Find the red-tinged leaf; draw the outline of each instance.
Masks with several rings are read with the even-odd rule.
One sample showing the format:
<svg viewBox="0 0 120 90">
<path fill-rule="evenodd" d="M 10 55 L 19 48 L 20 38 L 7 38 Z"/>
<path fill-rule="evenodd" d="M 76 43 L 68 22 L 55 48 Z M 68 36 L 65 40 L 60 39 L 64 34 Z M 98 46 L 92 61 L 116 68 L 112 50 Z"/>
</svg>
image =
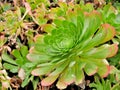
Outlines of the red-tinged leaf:
<svg viewBox="0 0 120 90">
<path fill-rule="evenodd" d="M 93 48 L 89 50 L 88 51 L 83 53 L 82 55 L 81 53 L 82 57 L 89 58 L 103 59 L 109 57 L 113 56 L 117 53 L 118 49 L 117 45 L 115 44 L 110 45 L 106 44 L 103 45 L 96 48 Z"/>
<path fill-rule="evenodd" d="M 33 53 L 35 51 L 34 48 L 35 47 L 31 47 L 29 51 L 29 53 Z"/>
<path fill-rule="evenodd" d="M 2 82 L 2 87 L 3 89 L 1 90 L 5 90 L 5 89 L 10 87 L 9 81 L 6 80 Z"/>
<path fill-rule="evenodd" d="M 82 55 L 82 57 L 88 58 L 92 58 L 95 59 L 93 58 L 99 59 L 103 59 L 107 57 L 109 53 L 108 54 L 109 50 L 109 47 L 111 47 L 107 44 L 101 46 L 100 47 L 94 48 L 91 49 L 86 52 L 85 51 Z"/>
<path fill-rule="evenodd" d="M 95 47 L 93 46 L 98 46 L 100 44 L 105 43 L 105 42 L 110 40 L 114 37 L 116 32 L 115 31 L 114 27 L 113 27 L 108 24 L 103 24 L 99 29 L 95 35 L 94 34 L 94 38 L 93 36 L 92 39 L 88 42 L 83 45 L 82 48 L 84 48 L 84 50 L 85 50 Z"/>
<path fill-rule="evenodd" d="M 65 0 L 57 0 L 60 2 L 65 2 Z"/>
<path fill-rule="evenodd" d="M 81 84 L 84 80 L 85 76 L 84 75 L 83 69 L 85 66 L 85 62 L 80 62 L 79 58 L 78 57 L 78 61 L 76 57 L 77 62 L 76 60 L 75 69 L 75 81 L 76 85 L 77 85 Z"/>
<path fill-rule="evenodd" d="M 42 55 L 35 53 L 29 53 L 27 56 L 28 60 L 32 61 L 33 62 L 40 62 L 38 63 L 46 62 L 50 60 L 50 57 L 48 55 L 40 54 Z"/>
<path fill-rule="evenodd" d="M 67 0 L 60 0 L 63 1 L 63 2 L 58 2 L 58 3 L 61 8 L 66 10 L 67 8 L 67 4 L 66 3 L 62 3 L 66 1 Z"/>
<path fill-rule="evenodd" d="M 26 12 L 30 13 L 28 14 L 31 15 L 32 15 L 31 8 L 29 4 L 30 3 L 24 2 L 24 4 L 26 8 Z"/>
<path fill-rule="evenodd" d="M 86 12 L 84 13 L 85 15 L 84 25 L 85 25 L 82 32 L 82 38 L 80 39 L 84 39 L 84 40 L 89 38 L 94 35 L 95 31 L 96 32 L 99 27 L 101 23 L 102 18 L 101 20 L 101 14 L 98 12 L 94 10 L 95 11 L 89 12 L 91 13 Z M 94 28 L 93 26 L 94 24 Z M 91 23 L 92 22 L 94 23 Z"/>
<path fill-rule="evenodd" d="M 111 26 L 108 24 L 103 24 L 101 28 L 104 30 L 106 30 L 107 34 L 106 32 L 106 36 L 102 42 L 103 43 L 110 40 L 115 36 L 116 32 L 113 26 Z"/>
<path fill-rule="evenodd" d="M 114 66 L 110 66 L 110 74 L 115 74 L 119 72 L 119 70 Z"/>
<path fill-rule="evenodd" d="M 58 66 L 53 72 L 51 72 L 49 76 L 52 76 L 60 74 L 62 71 L 63 73 L 63 70 L 67 67 L 68 63 L 69 62 L 64 62 L 59 65 Z"/>
<path fill-rule="evenodd" d="M 116 44 L 112 44 L 109 49 L 110 50 L 109 53 L 108 57 L 112 57 L 113 56 L 117 53 L 118 49 L 118 45 Z"/>
<path fill-rule="evenodd" d="M 76 77 L 75 84 L 78 85 L 82 83 L 85 77 L 84 78 L 84 73 L 82 69 L 78 68 L 76 68 L 76 74 L 75 72 Z"/>
<path fill-rule="evenodd" d="M 56 85 L 57 87 L 57 88 L 61 89 L 65 89 L 68 85 L 63 82 L 59 80 Z"/>
<path fill-rule="evenodd" d="M 110 74 L 115 74 L 116 76 L 116 80 L 119 81 L 120 79 L 120 71 L 114 66 L 110 66 Z"/>
<path fill-rule="evenodd" d="M 3 44 L 4 45 L 6 41 L 5 35 L 0 35 L 0 46 L 1 48 Z"/>
<path fill-rule="evenodd" d="M 35 69 L 31 72 L 32 74 L 32 75 L 36 76 L 45 75 L 49 73 L 51 72 L 49 71 L 52 71 L 55 67 L 51 65 L 52 66 L 39 67 Z"/>
<path fill-rule="evenodd" d="M 117 72 L 116 75 L 116 80 L 119 81 L 120 81 L 120 72 Z"/>
<path fill-rule="evenodd" d="M 86 65 L 84 69 L 88 76 L 89 75 L 90 76 L 96 73 L 98 69 L 98 67 L 93 63 L 90 63 L 86 64 Z"/>
<path fill-rule="evenodd" d="M 47 34 L 51 33 L 51 31 L 56 27 L 54 25 L 50 24 L 45 24 L 41 26 L 45 32 L 49 33 Z"/>
<path fill-rule="evenodd" d="M 58 78 L 59 74 L 54 76 L 49 76 L 42 80 L 41 83 L 42 86 L 49 86 L 54 83 L 57 78 Z"/>
<path fill-rule="evenodd" d="M 110 66 L 105 64 L 103 66 L 102 64 L 100 68 L 99 66 L 98 73 L 101 77 L 103 77 L 103 78 L 108 76 L 110 72 Z"/>
<path fill-rule="evenodd" d="M 37 43 L 41 43 L 39 44 L 43 43 L 43 41 L 44 35 L 37 35 L 34 37 L 34 41 Z"/>
<path fill-rule="evenodd" d="M 67 14 L 67 17 L 66 17 L 68 21 L 69 21 L 75 24 L 76 25 L 77 25 L 76 21 L 77 23 L 77 14 L 76 10 L 72 11 L 73 10 L 68 10 L 66 14 Z M 76 18 L 75 19 L 75 17 L 76 17 Z"/>
<path fill-rule="evenodd" d="M 110 73 L 110 66 L 109 65 L 105 66 L 107 67 L 107 72 L 101 77 L 107 77 Z"/>
<path fill-rule="evenodd" d="M 64 71 L 62 75 L 61 75 L 59 80 L 63 82 L 67 85 L 69 85 L 75 81 L 75 67 L 73 66 L 74 67 L 69 67 Z"/>
</svg>

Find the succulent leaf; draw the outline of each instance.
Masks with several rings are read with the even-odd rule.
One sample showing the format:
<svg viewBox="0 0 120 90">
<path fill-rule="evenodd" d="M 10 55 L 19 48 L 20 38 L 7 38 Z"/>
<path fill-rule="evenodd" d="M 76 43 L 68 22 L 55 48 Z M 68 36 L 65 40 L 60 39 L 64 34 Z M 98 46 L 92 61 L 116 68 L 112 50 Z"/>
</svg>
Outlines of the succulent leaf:
<svg viewBox="0 0 120 90">
<path fill-rule="evenodd" d="M 53 82 L 54 84 L 54 82 L 58 77 L 60 75 L 56 75 L 52 76 L 49 76 L 42 80 L 41 83 L 42 86 L 48 86 L 52 84 Z"/>
<path fill-rule="evenodd" d="M 49 66 L 41 67 L 39 67 L 33 70 L 32 73 L 32 74 L 36 76 L 43 75 L 47 74 L 54 69 L 53 65 Z"/>
<path fill-rule="evenodd" d="M 107 58 L 112 56 L 115 55 L 118 49 L 116 44 L 106 44 L 104 43 L 110 40 L 114 37 L 116 33 L 114 28 L 110 25 L 102 22 L 102 18 L 101 14 L 96 11 L 91 11 L 87 12 L 76 6 L 75 8 L 74 6 L 74 10 L 69 9 L 64 17 L 64 21 L 63 19 L 54 19 L 53 23 L 54 27 L 54 28 L 50 26 L 50 31 L 48 30 L 45 31 L 49 33 L 48 34 L 42 35 L 37 35 L 34 39 L 35 43 L 33 47 L 32 46 L 29 53 L 27 56 L 28 59 L 33 62 L 37 62 L 37 65 L 35 69 L 33 69 L 32 74 L 36 76 L 44 75 L 47 77 L 40 82 L 44 86 L 48 86 L 55 82 L 57 78 L 58 79 L 57 84 L 56 86 L 61 89 L 65 88 L 72 83 L 78 84 L 82 83 L 85 77 L 84 74 L 85 73 L 90 76 L 96 73 L 98 73 L 101 77 L 105 77 L 109 74 L 110 70 L 110 67 L 106 59 Z"/>
<path fill-rule="evenodd" d="M 91 62 L 92 63 L 87 63 L 84 69 L 88 76 L 89 75 L 90 76 L 96 73 L 98 69 L 97 65 L 96 65 Z"/>
</svg>

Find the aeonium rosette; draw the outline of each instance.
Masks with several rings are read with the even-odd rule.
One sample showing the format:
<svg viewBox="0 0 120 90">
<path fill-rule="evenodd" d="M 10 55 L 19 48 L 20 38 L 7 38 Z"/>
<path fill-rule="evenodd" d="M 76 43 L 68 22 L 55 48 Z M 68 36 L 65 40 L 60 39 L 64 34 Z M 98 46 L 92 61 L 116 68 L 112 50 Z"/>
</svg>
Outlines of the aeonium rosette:
<svg viewBox="0 0 120 90">
<path fill-rule="evenodd" d="M 29 53 L 27 57 L 31 62 L 36 63 L 36 66 L 31 73 L 35 76 L 46 76 L 40 83 L 44 86 L 48 86 L 52 84 L 57 80 L 57 84 L 56 85 L 59 89 L 63 89 L 65 88 L 72 83 L 74 83 L 77 85 L 81 83 L 82 83 L 85 78 L 84 72 L 85 73 L 90 76 L 96 73 L 100 75 L 101 77 L 105 77 L 109 74 L 110 70 L 110 67 L 106 59 L 107 58 L 112 56 L 116 54 L 118 48 L 116 44 L 107 44 L 106 42 L 112 39 L 115 35 L 115 28 L 110 25 L 106 23 L 104 24 L 102 23 L 102 19 L 101 14 L 96 11 L 86 12 L 78 8 L 73 9 L 75 10 L 68 10 L 64 19 L 58 19 L 54 20 L 52 24 L 55 27 L 49 31 L 48 34 L 36 35 L 34 39 L 35 39 L 35 45 L 31 48 Z"/>
</svg>

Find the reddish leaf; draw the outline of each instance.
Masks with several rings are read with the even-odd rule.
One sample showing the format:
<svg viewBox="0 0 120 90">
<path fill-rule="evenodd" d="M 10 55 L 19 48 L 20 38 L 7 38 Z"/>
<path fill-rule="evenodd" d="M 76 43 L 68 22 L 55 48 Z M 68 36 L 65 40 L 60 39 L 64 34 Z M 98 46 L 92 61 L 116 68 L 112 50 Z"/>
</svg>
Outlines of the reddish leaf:
<svg viewBox="0 0 120 90">
<path fill-rule="evenodd" d="M 59 82 L 58 80 L 56 87 L 57 85 L 57 88 L 61 89 L 65 89 L 67 86 L 68 85 L 63 82 L 59 80 Z"/>
<path fill-rule="evenodd" d="M 110 66 L 109 65 L 105 66 L 107 67 L 107 72 L 102 76 L 103 78 L 108 76 L 110 72 Z"/>
<path fill-rule="evenodd" d="M 106 32 L 106 36 L 102 42 L 103 43 L 110 40 L 115 36 L 116 32 L 113 26 L 112 26 L 108 24 L 103 24 L 102 27 L 103 30 L 106 30 L 107 34 Z"/>
<path fill-rule="evenodd" d="M 58 78 L 59 74 L 54 76 L 49 76 L 42 80 L 41 83 L 42 86 L 48 86 L 54 83 L 57 78 Z"/>
<path fill-rule="evenodd" d="M 34 37 L 34 41 L 38 43 L 43 43 L 43 41 L 44 35 L 37 35 Z"/>
<path fill-rule="evenodd" d="M 31 72 L 33 74 L 31 75 L 38 76 L 47 74 L 55 68 L 56 67 L 54 67 L 51 65 L 52 66 L 48 65 L 50 66 L 40 67 L 39 67 L 35 69 Z"/>
<path fill-rule="evenodd" d="M 111 66 L 107 65 L 104 64 L 103 66 L 102 64 L 100 68 L 99 66 L 98 73 L 102 78 L 103 76 L 103 78 L 108 76 L 110 72 L 110 67 Z"/>
<path fill-rule="evenodd" d="M 90 76 L 96 73 L 98 69 L 98 67 L 94 64 L 92 62 L 87 64 L 86 65 L 84 69 L 88 76 L 89 75 Z"/>
<path fill-rule="evenodd" d="M 111 50 L 108 52 L 110 52 L 108 56 L 108 57 L 112 57 L 113 56 L 117 53 L 118 49 L 118 45 L 117 44 L 113 44 L 113 46 L 112 44 L 109 50 Z"/>
</svg>

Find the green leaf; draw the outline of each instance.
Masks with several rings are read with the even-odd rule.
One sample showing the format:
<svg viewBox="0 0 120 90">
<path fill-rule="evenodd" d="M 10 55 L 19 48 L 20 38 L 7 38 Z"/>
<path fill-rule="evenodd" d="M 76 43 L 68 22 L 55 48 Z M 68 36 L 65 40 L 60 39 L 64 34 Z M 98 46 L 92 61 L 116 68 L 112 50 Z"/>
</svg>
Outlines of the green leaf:
<svg viewBox="0 0 120 90">
<path fill-rule="evenodd" d="M 35 36 L 34 40 L 35 44 L 31 48 L 27 57 L 31 62 L 36 64 L 35 65 L 32 71 L 32 75 L 37 76 L 46 76 L 45 79 L 43 77 L 42 85 L 44 86 L 48 86 L 55 82 L 57 78 L 57 82 L 56 86 L 60 89 L 64 89 L 69 85 L 72 83 L 79 84 L 83 83 L 83 82 L 85 78 L 85 73 L 88 75 L 92 75 L 96 73 L 100 75 L 100 77 L 106 77 L 110 72 L 110 68 L 109 64 L 106 59 L 106 58 L 111 57 L 117 53 L 118 48 L 117 44 L 110 44 L 112 43 L 107 44 L 109 41 L 113 39 L 116 34 L 116 32 L 113 26 L 115 24 L 108 24 L 104 22 L 109 22 L 109 21 L 105 21 L 108 16 L 112 16 L 112 18 L 110 21 L 114 20 L 115 16 L 112 11 L 106 13 L 109 15 L 105 17 L 101 15 L 105 15 L 101 11 L 93 10 L 93 6 L 91 4 L 87 4 L 89 7 L 82 6 L 69 4 L 64 6 L 64 4 L 60 3 L 61 6 L 54 8 L 50 9 L 50 11 L 46 14 L 53 15 L 52 19 L 53 21 L 50 26 L 48 24 L 42 25 L 41 26 L 47 33 L 40 35 L 39 34 Z M 46 15 L 45 11 L 41 11 L 44 12 L 40 17 L 42 17 Z M 103 90 L 102 84 L 101 83 L 99 89 Z M 109 83 L 107 83 L 106 86 L 109 86 Z M 92 6 L 92 9 L 88 8 Z M 108 7 L 106 7 L 106 10 L 108 10 Z"/>
<path fill-rule="evenodd" d="M 89 38 L 94 35 L 94 34 L 97 30 L 99 27 L 101 23 L 101 17 L 100 13 L 97 12 L 97 11 L 93 11 L 89 13 L 85 13 L 84 27 L 83 28 L 82 33 L 80 37 L 80 39 L 84 40 Z M 92 21 L 93 23 L 91 23 Z M 94 27 L 93 26 L 94 23 Z"/>
<path fill-rule="evenodd" d="M 22 62 L 24 61 L 20 59 L 16 59 L 16 64 L 17 62 L 18 66 L 22 66 L 24 63 Z"/>
<path fill-rule="evenodd" d="M 10 9 L 11 7 L 12 6 L 8 3 L 7 3 L 3 5 L 2 8 L 4 11 L 4 12 Z"/>
<path fill-rule="evenodd" d="M 71 68 L 67 68 L 64 72 L 60 77 L 60 78 L 57 83 L 57 87 L 61 89 L 67 88 L 65 86 L 64 84 L 69 85 L 75 81 L 75 67 L 73 65 Z M 64 86 L 61 87 L 61 85 L 64 85 Z"/>
<path fill-rule="evenodd" d="M 65 62 L 62 63 L 56 66 L 59 68 L 57 68 L 52 72 L 51 72 L 49 76 L 54 76 L 59 74 L 66 68 L 69 63 Z"/>
<path fill-rule="evenodd" d="M 55 30 L 55 26 L 54 26 L 51 24 L 46 24 L 42 25 L 44 31 L 48 33 L 51 33 L 54 28 Z"/>
<path fill-rule="evenodd" d="M 106 44 L 102 45 L 97 48 L 93 48 L 89 50 L 88 51 L 83 53 L 82 55 L 81 53 L 82 57 L 86 58 L 90 58 L 103 59 L 109 57 L 110 57 L 116 54 L 118 49 L 116 45 L 116 44 L 111 45 Z"/>
<path fill-rule="evenodd" d="M 103 43 L 110 40 L 115 36 L 116 32 L 113 26 L 111 26 L 108 24 L 103 24 L 102 27 L 102 29 L 106 31 L 107 33 L 105 39 L 101 42 Z"/>
<path fill-rule="evenodd" d="M 9 70 L 13 73 L 17 73 L 19 68 L 19 67 L 8 63 L 4 63 L 3 65 L 5 69 Z"/>
<path fill-rule="evenodd" d="M 120 16 L 120 13 L 118 13 L 115 20 L 116 23 L 120 24 L 120 18 L 119 20 Z"/>
<path fill-rule="evenodd" d="M 120 88 L 120 83 L 118 83 L 114 85 L 111 89 L 112 90 L 119 90 Z"/>
<path fill-rule="evenodd" d="M 20 52 L 23 57 L 26 57 L 27 53 L 28 55 L 28 50 L 27 46 L 23 46 L 20 48 Z"/>
<path fill-rule="evenodd" d="M 2 56 L 3 61 L 5 61 L 12 64 L 17 65 L 17 64 L 10 56 L 5 53 L 3 53 Z"/>
<path fill-rule="evenodd" d="M 32 82 L 34 90 L 38 89 L 37 88 L 37 86 L 39 82 L 39 78 L 34 79 L 36 80 L 32 80 Z"/>
<path fill-rule="evenodd" d="M 46 55 L 42 54 L 41 55 L 39 54 L 28 54 L 27 57 L 30 61 L 38 63 L 36 62 L 41 62 L 39 63 L 50 61 L 50 57 Z"/>
<path fill-rule="evenodd" d="M 34 67 L 35 65 L 35 64 L 30 62 L 26 62 L 24 66 L 30 68 Z"/>
<path fill-rule="evenodd" d="M 76 71 L 75 76 L 76 74 L 76 79 L 75 84 L 78 85 L 82 83 L 84 79 L 85 78 L 84 73 L 82 69 L 76 67 Z"/>
<path fill-rule="evenodd" d="M 48 86 L 54 83 L 57 78 L 58 78 L 59 74 L 57 75 L 52 76 L 52 75 L 45 78 L 41 81 L 41 85 L 44 86 Z"/>
<path fill-rule="evenodd" d="M 59 80 L 59 82 L 57 82 L 57 86 L 56 84 L 57 88 L 64 89 L 67 87 L 67 86 L 68 85 L 63 82 Z"/>
<path fill-rule="evenodd" d="M 88 76 L 89 75 L 90 76 L 96 73 L 98 69 L 98 67 L 94 64 L 91 62 L 92 63 L 88 63 L 86 64 L 84 69 Z"/>
<path fill-rule="evenodd" d="M 28 75 L 22 83 L 22 85 L 20 86 L 24 87 L 31 81 L 33 80 L 34 76 L 30 76 Z"/>
<path fill-rule="evenodd" d="M 70 73 L 70 76 L 68 73 L 68 76 L 63 76 L 62 75 L 59 81 L 58 81 L 56 86 L 61 89 L 64 89 L 68 86 L 66 85 L 71 85 L 69 84 L 73 83 L 74 79 L 73 80 L 74 75 L 73 77 Z M 65 79 L 64 77 L 65 77 L 67 78 Z M 66 73 L 65 72 L 65 74 L 66 74 Z M 67 82 L 67 80 L 68 80 L 68 81 Z"/>
<path fill-rule="evenodd" d="M 55 68 L 52 64 L 51 66 L 41 67 L 39 67 L 33 70 L 32 73 L 33 75 L 37 76 L 47 74 Z"/>
<path fill-rule="evenodd" d="M 107 77 L 110 72 L 110 66 L 108 65 L 101 65 L 101 68 L 98 69 L 98 74 L 102 77 Z"/>
<path fill-rule="evenodd" d="M 20 52 L 16 49 L 15 48 L 12 52 L 13 55 L 17 58 L 22 60 L 23 58 L 21 56 Z"/>
</svg>

